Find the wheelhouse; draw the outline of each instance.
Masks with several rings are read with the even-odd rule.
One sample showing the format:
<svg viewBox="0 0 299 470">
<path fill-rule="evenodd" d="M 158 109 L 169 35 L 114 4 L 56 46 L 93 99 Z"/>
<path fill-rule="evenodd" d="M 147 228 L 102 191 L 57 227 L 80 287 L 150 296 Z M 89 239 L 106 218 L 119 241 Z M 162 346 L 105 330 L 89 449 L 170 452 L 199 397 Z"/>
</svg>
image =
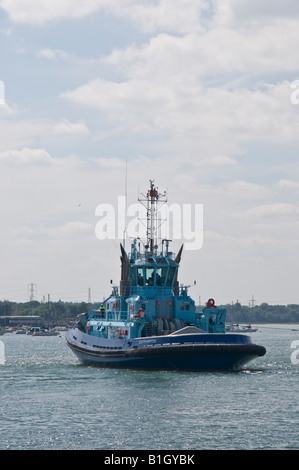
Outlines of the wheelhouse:
<svg viewBox="0 0 299 470">
<path fill-rule="evenodd" d="M 174 261 L 166 258 L 154 258 L 146 260 L 138 260 L 135 264 L 130 266 L 130 279 L 131 287 L 165 287 L 172 288 L 174 284 L 176 277 L 178 266 Z"/>
</svg>

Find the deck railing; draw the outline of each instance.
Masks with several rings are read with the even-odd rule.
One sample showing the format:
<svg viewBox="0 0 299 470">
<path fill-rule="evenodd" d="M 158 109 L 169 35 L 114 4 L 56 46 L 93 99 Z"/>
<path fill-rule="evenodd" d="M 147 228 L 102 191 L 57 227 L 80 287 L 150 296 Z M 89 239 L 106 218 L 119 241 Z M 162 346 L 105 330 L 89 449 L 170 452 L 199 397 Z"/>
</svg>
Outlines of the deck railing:
<svg viewBox="0 0 299 470">
<path fill-rule="evenodd" d="M 93 312 L 93 319 L 101 321 L 101 320 L 114 321 L 128 321 L 129 319 L 129 315 L 128 311 L 119 311 L 110 310 L 99 313 Z"/>
</svg>

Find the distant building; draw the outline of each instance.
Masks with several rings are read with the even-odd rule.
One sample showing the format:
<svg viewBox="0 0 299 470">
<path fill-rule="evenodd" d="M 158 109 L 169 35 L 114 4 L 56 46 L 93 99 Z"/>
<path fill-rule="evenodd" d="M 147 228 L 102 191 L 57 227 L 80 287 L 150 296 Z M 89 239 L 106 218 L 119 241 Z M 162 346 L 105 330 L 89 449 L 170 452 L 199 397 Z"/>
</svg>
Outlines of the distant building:
<svg viewBox="0 0 299 470">
<path fill-rule="evenodd" d="M 40 316 L 36 315 L 24 316 L 19 316 L 13 315 L 11 316 L 0 316 L 0 326 L 24 325 L 37 326 L 41 324 L 41 320 Z"/>
</svg>

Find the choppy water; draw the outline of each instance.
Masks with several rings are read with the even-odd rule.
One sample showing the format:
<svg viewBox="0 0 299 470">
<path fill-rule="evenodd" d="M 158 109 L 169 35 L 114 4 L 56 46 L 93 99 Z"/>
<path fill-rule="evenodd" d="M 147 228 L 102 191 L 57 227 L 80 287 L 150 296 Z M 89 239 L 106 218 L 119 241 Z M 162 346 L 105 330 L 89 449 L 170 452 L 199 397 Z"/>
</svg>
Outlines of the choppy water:
<svg viewBox="0 0 299 470">
<path fill-rule="evenodd" d="M 266 356 L 248 364 L 247 369 L 236 373 L 211 373 L 163 372 L 98 369 L 79 365 L 76 358 L 67 346 L 64 337 L 35 337 L 24 335 L 7 334 L 0 337 L 5 349 L 5 363 L 0 366 L 0 449 L 41 449 L 45 450 L 76 449 L 162 450 L 239 449 L 299 449 L 299 427 L 298 380 L 299 366 L 296 362 L 296 349 L 290 347 L 297 339 L 299 348 L 299 331 L 291 331 L 291 327 L 299 329 L 299 325 L 268 325 L 251 334 L 254 341 L 268 348 Z"/>
</svg>

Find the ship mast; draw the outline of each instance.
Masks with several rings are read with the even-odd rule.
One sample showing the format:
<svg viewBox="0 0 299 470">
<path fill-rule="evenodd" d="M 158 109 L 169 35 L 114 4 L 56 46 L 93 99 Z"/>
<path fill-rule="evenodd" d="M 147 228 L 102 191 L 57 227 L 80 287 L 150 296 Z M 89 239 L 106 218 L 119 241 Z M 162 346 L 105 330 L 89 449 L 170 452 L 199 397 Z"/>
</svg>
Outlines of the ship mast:
<svg viewBox="0 0 299 470">
<path fill-rule="evenodd" d="M 150 189 L 148 193 L 148 204 L 149 202 L 147 221 L 147 246 L 148 244 L 152 253 L 155 245 L 155 231 L 156 229 L 155 224 L 156 204 L 158 200 L 158 192 L 156 188 L 154 186 L 154 182 L 150 180 Z"/>
<path fill-rule="evenodd" d="M 145 246 L 146 250 L 153 254 L 156 253 L 158 246 L 158 219 L 157 221 L 158 211 L 162 205 L 167 202 L 166 192 L 165 190 L 163 194 L 159 193 L 158 188 L 154 184 L 154 180 L 150 180 L 150 188 L 146 195 L 141 195 L 144 197 L 138 199 L 146 208 L 147 222 L 146 231 L 147 241 Z"/>
</svg>

